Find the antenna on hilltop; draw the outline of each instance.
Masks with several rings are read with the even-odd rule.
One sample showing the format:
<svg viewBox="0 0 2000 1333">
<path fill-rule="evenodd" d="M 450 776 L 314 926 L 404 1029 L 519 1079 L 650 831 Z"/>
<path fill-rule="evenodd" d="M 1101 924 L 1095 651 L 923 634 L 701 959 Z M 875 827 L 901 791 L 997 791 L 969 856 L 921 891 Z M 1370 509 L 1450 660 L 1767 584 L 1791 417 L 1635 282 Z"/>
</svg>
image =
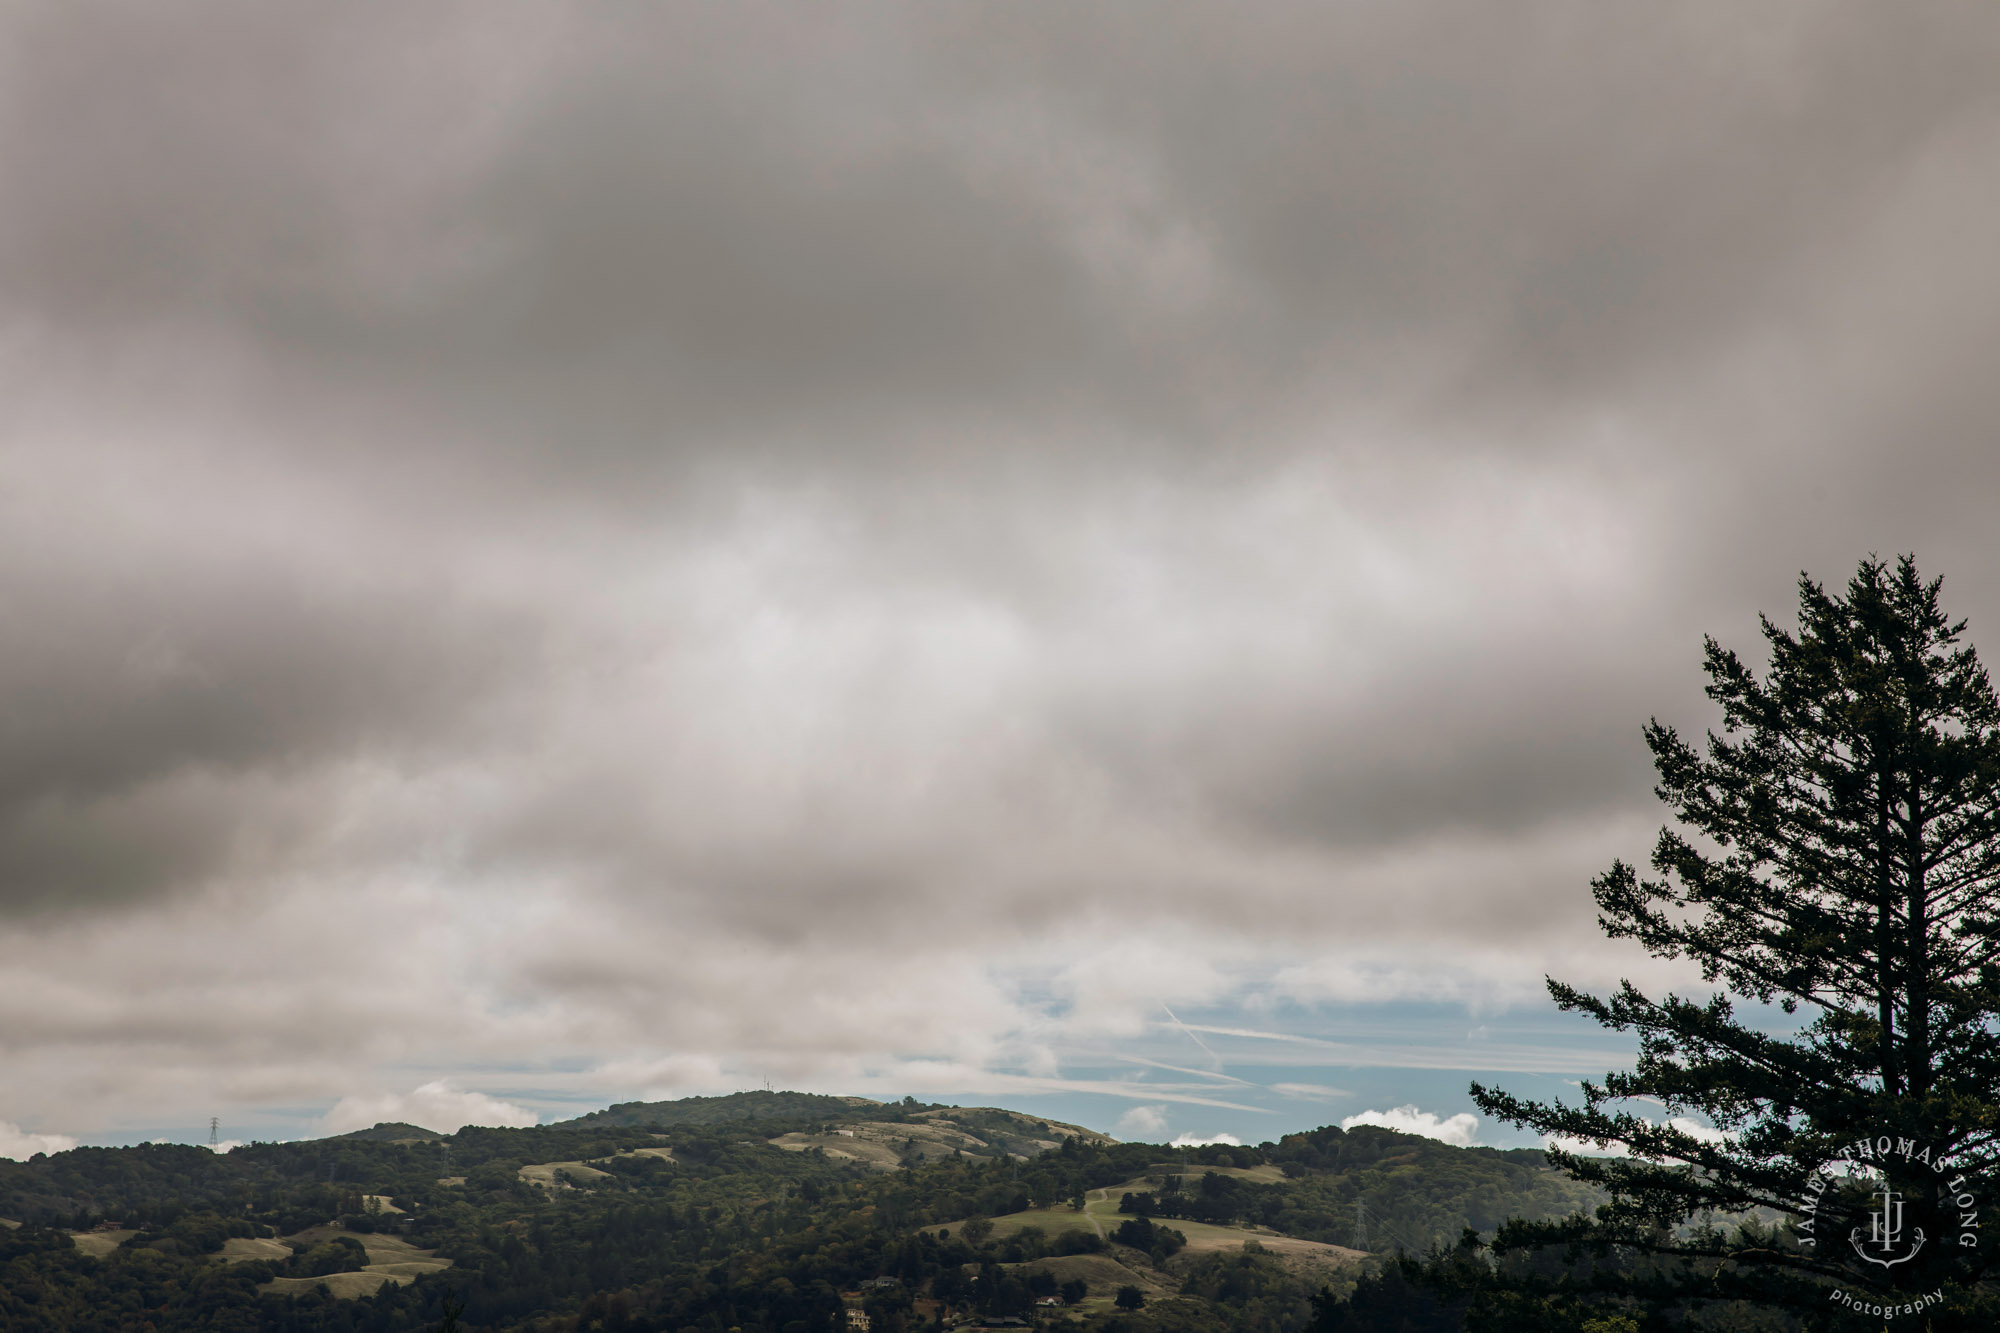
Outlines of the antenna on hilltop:
<svg viewBox="0 0 2000 1333">
<path fill-rule="evenodd" d="M 219 1149 L 219 1117 L 211 1116 L 209 1120 L 209 1132 L 208 1145 L 213 1152 Z"/>
</svg>

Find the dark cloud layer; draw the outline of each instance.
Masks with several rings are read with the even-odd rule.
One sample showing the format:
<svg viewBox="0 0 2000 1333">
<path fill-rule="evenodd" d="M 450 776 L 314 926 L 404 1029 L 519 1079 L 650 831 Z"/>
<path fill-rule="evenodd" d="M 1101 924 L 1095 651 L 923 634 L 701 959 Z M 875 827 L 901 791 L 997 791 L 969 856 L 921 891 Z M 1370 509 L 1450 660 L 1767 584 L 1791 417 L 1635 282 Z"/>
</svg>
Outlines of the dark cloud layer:
<svg viewBox="0 0 2000 1333">
<path fill-rule="evenodd" d="M 30 965 L 124 976 L 105 993 L 0 992 L 0 1034 L 53 1090 L 4 1114 L 104 1115 L 104 1049 L 145 1065 L 152 997 L 209 990 L 259 1008 L 258 1035 L 203 1048 L 246 1098 L 326 1100 L 437 1049 L 377 1034 L 279 1061 L 284 1034 L 331 1005 L 373 1025 L 385 993 L 432 1006 L 466 1063 L 582 1051 L 633 1078 L 718 1079 L 753 1052 L 772 1063 L 936 1055 L 965 1068 L 1040 1068 L 1066 1037 L 1118 1031 L 1175 985 L 1224 998 L 1295 962 L 1323 989 L 1510 987 L 1589 934 L 1581 884 L 1609 853 L 1642 849 L 1652 811 L 1637 727 L 1649 714 L 1699 726 L 1698 636 L 1751 643 L 1756 609 L 1784 612 L 1799 568 L 1839 580 L 1863 553 L 1917 549 L 1981 636 L 2000 632 L 1986 504 L 2000 481 L 1995 380 L 2000 22 L 1982 5 L 1389 5 L 849 7 L 102 5 L 16 5 L 0 35 L 0 940 Z M 775 1015 L 824 1002 L 816 948 L 923 948 L 867 1007 L 798 1028 Z M 218 960 L 300 948 L 293 974 L 152 973 L 135 957 L 198 932 Z M 983 976 L 953 1029 L 909 999 L 941 976 Z M 1151 923 L 1107 955 L 1104 921 Z M 319 915 L 347 900 L 393 930 Z M 747 997 L 726 976 L 791 976 Z"/>
</svg>

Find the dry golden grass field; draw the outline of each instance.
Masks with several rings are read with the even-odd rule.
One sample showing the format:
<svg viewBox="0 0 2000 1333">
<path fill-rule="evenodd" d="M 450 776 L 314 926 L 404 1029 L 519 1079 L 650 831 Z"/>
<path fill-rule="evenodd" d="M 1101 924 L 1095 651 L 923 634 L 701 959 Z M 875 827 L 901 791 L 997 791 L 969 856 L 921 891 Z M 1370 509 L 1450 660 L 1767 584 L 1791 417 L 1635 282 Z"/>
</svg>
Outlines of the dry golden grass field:
<svg viewBox="0 0 2000 1333">
<path fill-rule="evenodd" d="M 225 1241 L 221 1256 L 223 1262 L 238 1262 L 252 1260 L 265 1260 L 279 1262 L 290 1259 L 293 1253 L 289 1246 L 275 1239 L 232 1237 Z"/>
<path fill-rule="evenodd" d="M 400 1238 L 377 1234 L 362 1234 L 331 1226 L 313 1227 L 284 1239 L 309 1246 L 340 1236 L 348 1236 L 363 1245 L 369 1262 L 360 1270 L 317 1277 L 279 1278 L 261 1285 L 260 1290 L 282 1293 L 309 1290 L 323 1282 L 335 1297 L 348 1298 L 371 1295 L 385 1282 L 408 1283 L 420 1275 L 450 1268 L 451 1260 L 438 1258 L 433 1251 L 423 1250 Z"/>
<path fill-rule="evenodd" d="M 1118 1186 L 1091 1191 L 1081 1214 L 1065 1205 L 1028 1210 L 991 1219 L 995 1235 L 1005 1237 L 1034 1226 L 1052 1238 L 1069 1229 L 1088 1230 L 1108 1240 L 1126 1216 L 1117 1211 L 1122 1194 L 1157 1191 L 1161 1176 L 1149 1174 Z M 1160 1223 L 1182 1233 L 1187 1239 L 1186 1253 L 1197 1255 L 1239 1248 L 1251 1241 L 1276 1254 L 1332 1264 L 1354 1263 L 1365 1257 L 1364 1252 L 1336 1245 L 1286 1236 L 1265 1228 L 1250 1226 L 1223 1226 L 1168 1218 Z M 1234 1175 L 1264 1181 L 1263 1172 L 1271 1171 L 1281 1181 L 1282 1175 L 1267 1167 L 1243 1169 L 1217 1168 Z M 962 1222 L 939 1228 L 956 1234 Z M 1198 1177 L 1199 1172 L 1189 1172 L 1184 1175 Z M 1176 1166 L 1169 1173 L 1182 1174 Z"/>
<path fill-rule="evenodd" d="M 550 1189 L 569 1188 L 569 1179 L 587 1181 L 610 1178 L 610 1173 L 580 1161 L 561 1161 L 523 1166 L 517 1171 L 518 1178 L 530 1184 Z"/>
<path fill-rule="evenodd" d="M 108 1256 L 128 1239 L 137 1233 L 132 1230 L 119 1230 L 102 1229 L 85 1232 L 70 1232 L 77 1250 L 84 1254 L 100 1258 Z"/>
</svg>

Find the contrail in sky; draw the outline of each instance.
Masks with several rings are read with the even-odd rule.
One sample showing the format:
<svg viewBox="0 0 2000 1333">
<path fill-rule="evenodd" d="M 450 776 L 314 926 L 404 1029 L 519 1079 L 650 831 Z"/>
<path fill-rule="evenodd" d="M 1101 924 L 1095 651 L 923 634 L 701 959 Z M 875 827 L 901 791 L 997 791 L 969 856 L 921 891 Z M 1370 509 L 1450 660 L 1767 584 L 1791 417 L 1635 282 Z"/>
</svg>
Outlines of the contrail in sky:
<svg viewBox="0 0 2000 1333">
<path fill-rule="evenodd" d="M 1184 1033 L 1219 1066 L 1224 1062 L 1190 1029 L 1183 1023 L 1178 1018 L 1163 1000 L 1162 1007 L 1174 1024 Z"/>
</svg>

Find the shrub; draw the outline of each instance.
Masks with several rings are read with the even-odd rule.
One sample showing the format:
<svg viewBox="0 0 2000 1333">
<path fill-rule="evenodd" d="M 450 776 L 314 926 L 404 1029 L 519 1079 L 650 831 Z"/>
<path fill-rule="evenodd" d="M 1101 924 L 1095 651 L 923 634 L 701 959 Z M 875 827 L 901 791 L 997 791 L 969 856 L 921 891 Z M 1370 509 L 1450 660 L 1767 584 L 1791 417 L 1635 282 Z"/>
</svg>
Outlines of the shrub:
<svg viewBox="0 0 2000 1333">
<path fill-rule="evenodd" d="M 1072 1255 L 1102 1252 L 1105 1243 L 1098 1234 L 1078 1228 L 1070 1228 L 1059 1233 L 1052 1244 L 1052 1251 L 1058 1255 Z"/>
</svg>

